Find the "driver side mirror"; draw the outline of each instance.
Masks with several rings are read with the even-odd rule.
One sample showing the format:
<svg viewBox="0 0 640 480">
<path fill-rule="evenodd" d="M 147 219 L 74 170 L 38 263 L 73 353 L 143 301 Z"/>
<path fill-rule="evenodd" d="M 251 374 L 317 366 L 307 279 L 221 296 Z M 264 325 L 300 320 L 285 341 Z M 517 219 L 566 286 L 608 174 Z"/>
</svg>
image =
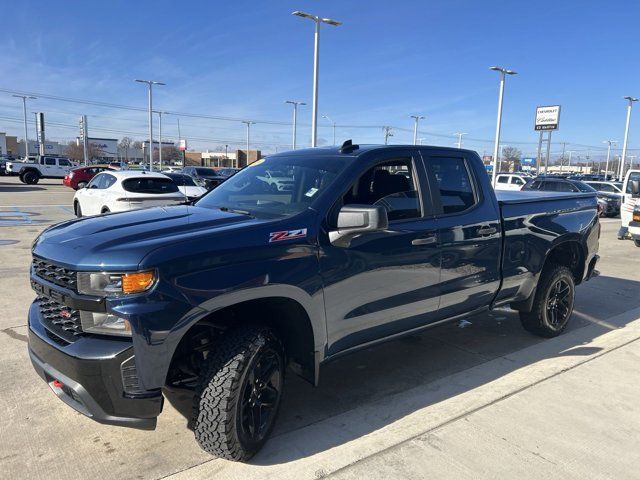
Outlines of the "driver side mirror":
<svg viewBox="0 0 640 480">
<path fill-rule="evenodd" d="M 349 247 L 352 239 L 357 235 L 368 232 L 381 231 L 388 228 L 388 220 L 387 213 L 384 207 L 380 206 L 362 205 L 344 205 L 339 212 L 337 222 L 337 229 L 329 232 L 329 237 L 330 241 L 334 246 L 343 247 Z"/>
<path fill-rule="evenodd" d="M 638 180 L 632 180 L 631 182 L 630 180 L 631 186 L 631 193 L 632 197 L 639 197 L 640 195 L 640 181 Z"/>
</svg>

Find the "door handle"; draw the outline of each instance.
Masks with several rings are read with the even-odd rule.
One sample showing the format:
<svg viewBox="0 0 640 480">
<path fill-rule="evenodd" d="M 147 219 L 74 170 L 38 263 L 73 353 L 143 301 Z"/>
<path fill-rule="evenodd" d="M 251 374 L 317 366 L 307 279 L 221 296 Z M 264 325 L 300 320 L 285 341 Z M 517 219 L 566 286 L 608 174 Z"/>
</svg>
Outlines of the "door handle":
<svg viewBox="0 0 640 480">
<path fill-rule="evenodd" d="M 411 243 L 413 246 L 417 246 L 433 244 L 436 243 L 436 237 L 435 235 L 431 235 L 429 236 L 413 239 Z"/>
<path fill-rule="evenodd" d="M 481 236 L 487 236 L 495 234 L 497 232 L 497 228 L 494 227 L 484 226 L 478 229 L 477 233 Z"/>
</svg>

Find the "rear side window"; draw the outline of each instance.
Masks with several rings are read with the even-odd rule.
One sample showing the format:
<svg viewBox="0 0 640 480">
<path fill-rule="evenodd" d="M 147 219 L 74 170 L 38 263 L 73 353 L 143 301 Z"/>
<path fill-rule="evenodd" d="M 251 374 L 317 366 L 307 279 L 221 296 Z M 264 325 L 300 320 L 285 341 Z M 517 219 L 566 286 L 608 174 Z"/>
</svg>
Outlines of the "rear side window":
<svg viewBox="0 0 640 480">
<path fill-rule="evenodd" d="M 117 180 L 115 176 L 108 174 L 103 174 L 102 177 L 103 177 L 100 188 L 106 189 L 113 185 L 116 181 Z"/>
<path fill-rule="evenodd" d="M 178 192 L 179 190 L 177 185 L 169 178 L 149 178 L 142 177 L 138 178 L 133 178 L 125 180 L 122 184 L 124 189 L 129 192 L 135 193 L 156 194 L 162 194 Z"/>
<path fill-rule="evenodd" d="M 50 158 L 49 157 L 45 158 L 45 164 L 48 165 L 56 165 L 56 160 L 54 158 Z"/>
<path fill-rule="evenodd" d="M 430 160 L 430 165 L 437 183 L 437 188 L 439 191 L 444 215 L 462 212 L 474 206 L 477 202 L 474 187 L 466 161 L 460 158 L 432 157 Z"/>
<path fill-rule="evenodd" d="M 507 176 L 499 176 L 497 180 L 498 184 L 499 183 L 507 184 L 509 179 L 509 177 Z"/>
<path fill-rule="evenodd" d="M 635 181 L 640 181 L 640 172 L 633 172 L 629 174 L 629 176 L 625 191 L 626 194 L 631 194 L 632 192 L 632 182 Z"/>
</svg>

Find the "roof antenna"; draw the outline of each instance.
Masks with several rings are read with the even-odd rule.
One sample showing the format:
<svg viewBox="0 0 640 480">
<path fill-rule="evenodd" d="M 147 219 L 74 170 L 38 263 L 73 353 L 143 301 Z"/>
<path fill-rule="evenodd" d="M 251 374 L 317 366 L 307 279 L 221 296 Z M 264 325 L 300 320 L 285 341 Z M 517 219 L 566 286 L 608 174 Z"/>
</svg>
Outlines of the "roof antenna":
<svg viewBox="0 0 640 480">
<path fill-rule="evenodd" d="M 349 139 L 345 141 L 344 142 L 339 150 L 340 153 L 349 153 L 359 148 L 359 145 L 355 144 L 353 144 L 351 139 Z"/>
</svg>

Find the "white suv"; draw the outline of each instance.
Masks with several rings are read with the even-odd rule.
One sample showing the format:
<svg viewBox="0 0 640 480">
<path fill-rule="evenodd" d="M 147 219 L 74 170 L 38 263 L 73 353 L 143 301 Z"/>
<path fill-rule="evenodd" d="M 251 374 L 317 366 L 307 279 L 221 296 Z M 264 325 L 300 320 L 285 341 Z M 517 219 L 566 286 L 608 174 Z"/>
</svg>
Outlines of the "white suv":
<svg viewBox="0 0 640 480">
<path fill-rule="evenodd" d="M 509 174 L 503 173 L 496 176 L 495 190 L 520 190 L 532 177 L 522 174 Z"/>
<path fill-rule="evenodd" d="M 37 184 L 41 178 L 64 178 L 69 171 L 78 165 L 66 158 L 55 156 L 44 155 L 38 157 L 37 161 L 32 163 L 25 163 L 21 164 L 18 173 L 20 179 L 23 183 L 30 184 Z M 17 167 L 18 163 L 12 167 Z"/>
</svg>

